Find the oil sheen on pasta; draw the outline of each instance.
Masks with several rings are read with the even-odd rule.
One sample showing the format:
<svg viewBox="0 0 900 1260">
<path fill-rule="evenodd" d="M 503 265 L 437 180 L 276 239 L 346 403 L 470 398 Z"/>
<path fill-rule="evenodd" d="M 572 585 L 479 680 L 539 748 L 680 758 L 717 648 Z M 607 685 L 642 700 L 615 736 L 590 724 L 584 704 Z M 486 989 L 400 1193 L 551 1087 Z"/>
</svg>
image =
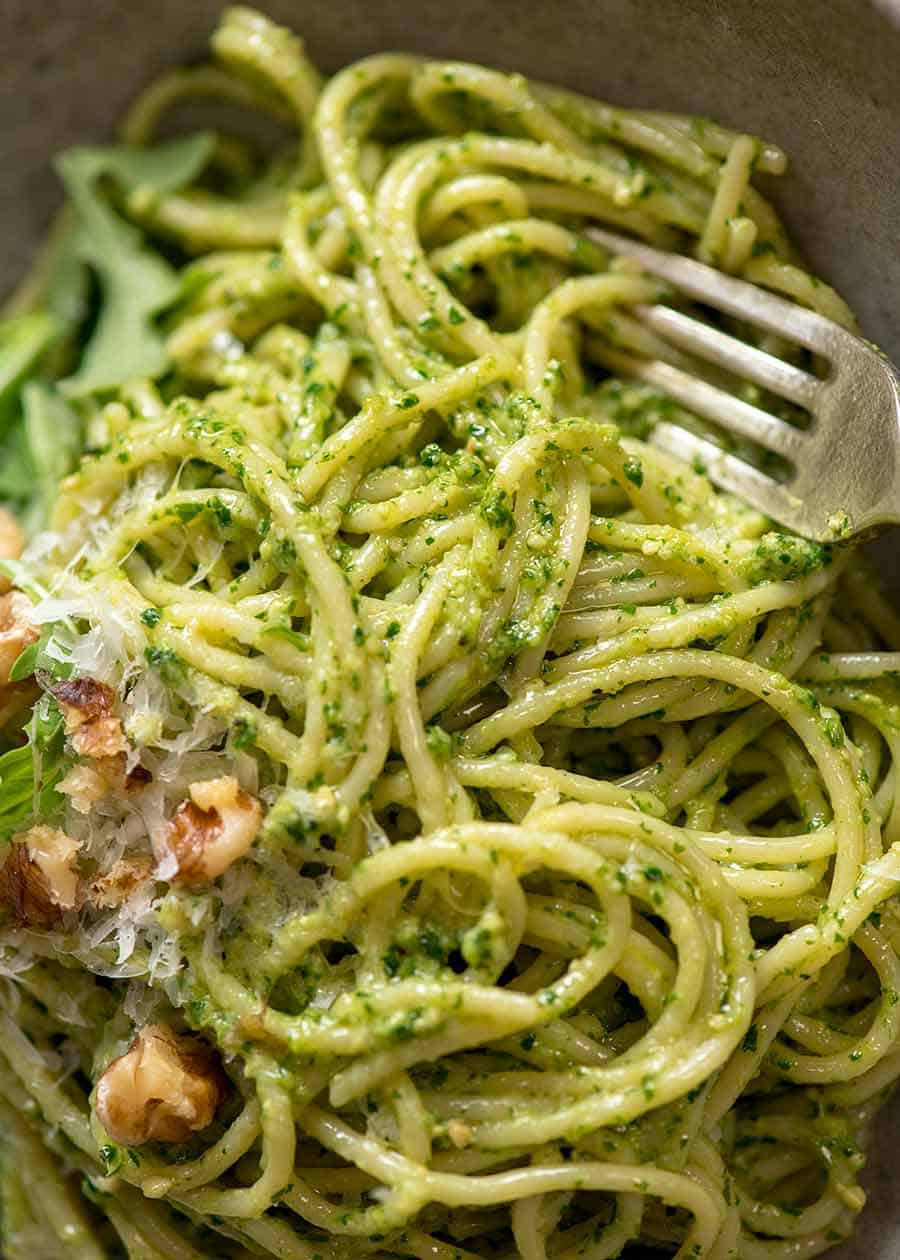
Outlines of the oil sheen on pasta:
<svg viewBox="0 0 900 1260">
<path fill-rule="evenodd" d="M 386 53 L 321 79 L 295 36 L 247 9 L 231 9 L 212 38 L 213 62 L 169 73 L 138 98 L 113 149 L 77 149 L 58 164 L 71 202 L 4 328 L 28 339 L 4 492 L 33 532 L 23 561 L 6 565 L 40 629 L 4 691 L 0 859 L 39 822 L 73 841 L 78 892 L 42 923 L 4 911 L 0 1073 L 4 1256 L 168 1260 L 229 1257 L 611 1260 L 633 1243 L 687 1260 L 806 1260 L 847 1235 L 863 1202 L 861 1141 L 900 1068 L 900 818 L 897 801 L 900 627 L 856 553 L 792 538 L 651 444 L 658 418 L 703 427 L 634 377 L 642 356 L 686 360 L 642 326 L 634 308 L 666 296 L 659 284 L 590 243 L 592 220 L 710 261 L 853 326 L 841 298 L 806 272 L 753 177 L 785 170 L 779 148 L 700 120 L 623 110 L 483 67 Z M 97 1080 L 150 1023 L 203 1039 L 227 1075 L 213 1123 L 180 1142 L 115 1143 L 96 1114 Z M 249 850 L 219 875 L 182 880 L 164 840 L 191 786 L 232 775 L 265 812 Z M 97 682 L 124 739 L 127 776 L 104 784 L 76 725 L 60 726 L 60 680 Z M 265 146 L 211 131 L 171 142 L 170 107 L 193 97 L 226 101 L 228 119 L 268 118 Z M 717 383 L 758 400 L 754 386 L 717 375 Z M 101 897 L 126 869 L 134 884 Z"/>
</svg>

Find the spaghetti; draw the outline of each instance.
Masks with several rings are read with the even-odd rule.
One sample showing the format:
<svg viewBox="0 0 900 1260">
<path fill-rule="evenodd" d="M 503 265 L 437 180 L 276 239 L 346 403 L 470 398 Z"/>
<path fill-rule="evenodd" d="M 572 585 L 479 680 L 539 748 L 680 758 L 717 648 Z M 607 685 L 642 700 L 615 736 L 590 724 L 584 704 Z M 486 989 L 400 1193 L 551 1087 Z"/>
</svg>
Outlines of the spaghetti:
<svg viewBox="0 0 900 1260">
<path fill-rule="evenodd" d="M 662 358 L 710 374 L 643 327 L 634 308 L 672 295 L 584 235 L 592 219 L 699 257 L 852 325 L 841 298 L 806 272 L 752 177 L 785 170 L 777 147 L 699 120 L 619 109 L 482 67 L 391 54 L 371 57 L 322 82 L 293 35 L 243 8 L 227 10 L 213 38 L 214 64 L 171 72 L 142 94 L 123 124 L 123 146 L 70 153 L 60 164 L 72 205 L 15 308 L 17 335 L 36 337 L 21 401 L 32 460 L 52 449 L 45 484 L 17 504 L 37 529 L 21 561 L 8 560 L 2 785 L 2 1224 L 5 1256 L 195 1260 L 222 1257 L 610 1260 L 633 1242 L 688 1260 L 811 1257 L 847 1235 L 865 1199 L 858 1182 L 867 1127 L 900 1070 L 900 819 L 897 786 L 900 625 L 851 549 L 790 537 L 651 444 L 658 418 L 704 428 L 639 379 L 641 359 Z M 166 111 L 190 97 L 217 97 L 300 134 L 273 157 L 234 137 L 153 143 Z M 89 266 L 103 303 L 92 323 L 61 300 Z M 65 434 L 81 463 L 56 488 Z M 755 388 L 716 372 L 715 382 L 748 398 Z"/>
</svg>

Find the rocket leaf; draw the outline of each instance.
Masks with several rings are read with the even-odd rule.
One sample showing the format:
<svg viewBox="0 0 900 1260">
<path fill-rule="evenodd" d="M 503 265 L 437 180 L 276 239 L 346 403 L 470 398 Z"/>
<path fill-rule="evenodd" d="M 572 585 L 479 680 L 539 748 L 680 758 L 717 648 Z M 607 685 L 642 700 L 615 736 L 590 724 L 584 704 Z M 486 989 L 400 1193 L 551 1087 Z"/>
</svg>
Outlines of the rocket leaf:
<svg viewBox="0 0 900 1260">
<path fill-rule="evenodd" d="M 209 158 L 214 140 L 207 132 L 198 134 L 143 150 L 125 147 L 83 147 L 70 150 L 59 158 L 56 165 L 78 217 L 75 241 L 76 255 L 96 272 L 101 291 L 101 304 L 97 322 L 76 372 L 61 385 L 67 395 L 74 398 L 115 388 L 131 378 L 160 376 L 169 366 L 163 340 L 154 318 L 177 298 L 180 283 L 174 267 L 148 246 L 142 233 L 118 214 L 104 195 L 101 179 L 110 178 L 124 193 L 156 198 L 179 189 L 197 176 Z"/>
</svg>

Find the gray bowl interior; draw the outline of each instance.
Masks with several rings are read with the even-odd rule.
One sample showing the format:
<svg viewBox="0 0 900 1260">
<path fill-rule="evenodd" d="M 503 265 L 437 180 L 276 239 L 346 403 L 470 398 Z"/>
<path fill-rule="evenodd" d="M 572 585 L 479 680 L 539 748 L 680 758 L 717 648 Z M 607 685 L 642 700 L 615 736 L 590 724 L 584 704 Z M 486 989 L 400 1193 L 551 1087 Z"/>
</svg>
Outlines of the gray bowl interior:
<svg viewBox="0 0 900 1260">
<path fill-rule="evenodd" d="M 328 70 L 371 51 L 400 48 L 494 64 L 565 84 L 616 102 L 704 114 L 775 140 L 792 156 L 792 173 L 771 191 L 789 229 L 816 268 L 842 291 L 861 318 L 865 332 L 900 362 L 900 25 L 900 0 L 721 0 L 452 0 L 334 0 L 328 5 L 299 0 L 256 0 L 259 7 L 301 31 L 319 65 Z M 48 163 L 57 149 L 110 135 L 116 117 L 135 90 L 161 69 L 200 54 L 221 6 L 220 0 L 1 0 L 0 45 L 5 55 L 0 87 L 0 294 L 13 283 L 45 227 L 59 194 Z M 889 1168 L 890 1154 L 900 1146 L 899 1099 L 873 1135 L 868 1179 L 872 1199 L 853 1242 L 833 1253 L 839 1260 L 900 1260 L 900 1192 Z M 892 569 L 894 546 L 879 549 L 883 564 Z"/>
</svg>

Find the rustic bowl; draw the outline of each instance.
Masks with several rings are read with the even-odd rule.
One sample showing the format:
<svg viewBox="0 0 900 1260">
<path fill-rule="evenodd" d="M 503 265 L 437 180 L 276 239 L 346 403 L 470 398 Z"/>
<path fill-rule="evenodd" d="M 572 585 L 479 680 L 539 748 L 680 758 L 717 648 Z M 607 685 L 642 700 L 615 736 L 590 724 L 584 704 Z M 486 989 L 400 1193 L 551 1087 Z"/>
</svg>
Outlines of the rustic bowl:
<svg viewBox="0 0 900 1260">
<path fill-rule="evenodd" d="M 512 68 L 621 103 L 699 113 L 776 140 L 792 157 L 792 172 L 771 191 L 787 225 L 817 271 L 835 284 L 859 314 L 866 334 L 900 360 L 900 0 L 584 0 L 336 0 L 326 5 L 295 0 L 255 0 L 259 7 L 301 31 L 316 61 L 326 70 L 378 49 L 403 48 Z M 116 118 L 136 90 L 161 69 L 201 54 L 223 0 L 1 0 L 0 31 L 4 68 L 0 81 L 0 161 L 3 195 L 0 205 L 0 295 L 24 268 L 60 196 L 49 162 L 59 148 L 110 135 Z M 853 1242 L 830 1254 L 837 1260 L 900 1260 L 900 1174 L 894 1179 L 890 1156 L 900 1148 L 900 1097 L 876 1125 L 867 1180 L 872 1197 Z M 878 553 L 895 574 L 891 544 Z"/>
</svg>

